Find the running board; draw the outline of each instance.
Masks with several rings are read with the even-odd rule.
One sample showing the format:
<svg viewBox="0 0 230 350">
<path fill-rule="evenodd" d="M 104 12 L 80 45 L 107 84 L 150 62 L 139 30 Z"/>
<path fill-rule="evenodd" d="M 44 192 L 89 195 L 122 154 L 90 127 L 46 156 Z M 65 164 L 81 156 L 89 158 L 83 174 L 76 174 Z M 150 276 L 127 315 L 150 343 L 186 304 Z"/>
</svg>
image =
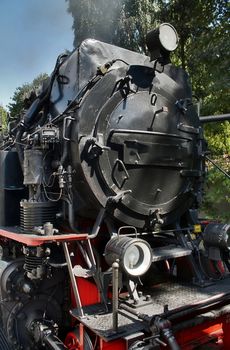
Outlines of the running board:
<svg viewBox="0 0 230 350">
<path fill-rule="evenodd" d="M 155 262 L 164 260 L 173 259 L 190 255 L 192 251 L 191 249 L 180 247 L 182 246 L 172 245 L 167 245 L 169 246 L 160 247 L 152 249 L 153 255 L 152 263 L 153 262 Z"/>
</svg>

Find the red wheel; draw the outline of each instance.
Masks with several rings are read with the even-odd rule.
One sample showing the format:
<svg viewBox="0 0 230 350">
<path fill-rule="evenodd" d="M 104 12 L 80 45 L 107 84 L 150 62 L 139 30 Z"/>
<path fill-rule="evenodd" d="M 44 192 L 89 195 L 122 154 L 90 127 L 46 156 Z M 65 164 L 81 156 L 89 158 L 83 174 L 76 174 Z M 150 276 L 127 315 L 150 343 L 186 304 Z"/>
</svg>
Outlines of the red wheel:
<svg viewBox="0 0 230 350">
<path fill-rule="evenodd" d="M 69 332 L 67 335 L 66 339 L 65 340 L 65 344 L 69 350 L 75 350 L 80 349 L 80 345 L 77 334 L 75 333 L 77 332 Z"/>
<path fill-rule="evenodd" d="M 68 350 L 93 350 L 93 346 L 89 336 L 87 332 L 83 329 L 83 347 L 81 347 L 80 340 L 80 334 L 79 327 L 77 328 L 71 332 L 68 333 L 65 340 L 65 345 L 67 346 Z"/>
</svg>

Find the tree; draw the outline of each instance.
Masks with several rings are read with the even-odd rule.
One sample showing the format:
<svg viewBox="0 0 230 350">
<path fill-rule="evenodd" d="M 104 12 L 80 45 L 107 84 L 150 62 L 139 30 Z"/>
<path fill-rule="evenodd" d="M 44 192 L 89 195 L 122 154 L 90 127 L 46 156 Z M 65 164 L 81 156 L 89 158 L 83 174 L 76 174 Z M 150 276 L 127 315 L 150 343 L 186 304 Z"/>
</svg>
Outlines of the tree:
<svg viewBox="0 0 230 350">
<path fill-rule="evenodd" d="M 230 80 L 227 74 L 229 68 L 229 64 L 228 60 L 230 48 L 228 27 L 229 23 L 229 9 L 227 0 L 208 0 L 204 2 L 193 0 L 174 0 L 169 2 L 165 0 L 158 0 L 159 7 L 158 16 L 160 22 L 168 21 L 173 24 L 176 28 L 180 37 L 179 48 L 174 55 L 174 60 L 181 64 L 189 73 L 193 88 L 194 94 L 198 96 L 202 101 L 201 114 L 206 115 L 229 113 L 229 96 Z M 208 163 L 208 168 L 207 185 L 204 204 L 204 210 L 208 215 L 225 219 L 230 219 L 230 183 L 228 179 L 211 165 Z M 212 123 L 205 126 L 205 135 L 212 158 L 228 172 L 230 168 L 229 158 L 230 150 L 230 122 Z"/>
<path fill-rule="evenodd" d="M 118 24 L 117 36 L 117 40 L 116 44 L 131 50 L 138 51 L 142 53 L 147 53 L 147 47 L 146 49 L 145 39 L 146 35 L 150 29 L 156 27 L 156 18 L 155 14 L 158 7 L 152 0 L 141 0 L 143 1 L 135 0 L 124 0 L 123 3 L 122 9 L 120 14 L 120 18 Z"/>
<path fill-rule="evenodd" d="M 88 38 L 93 38 L 133 50 L 144 52 L 146 51 L 145 38 L 147 31 L 153 27 L 155 6 L 152 0 L 117 0 L 110 2 L 107 0 L 81 0 L 77 1 L 73 0 L 66 0 L 68 3 L 68 12 L 72 14 L 73 18 L 74 43 L 74 47 L 76 47 L 84 40 Z"/>
<path fill-rule="evenodd" d="M 208 178 L 206 184 L 206 188 L 203 206 L 203 210 L 208 217 L 222 220 L 229 221 L 230 219 L 230 182 L 228 178 L 227 178 L 214 167 L 209 165 Z M 221 158 L 219 156 L 216 161 L 227 173 L 230 168 L 230 158 L 227 154 Z"/>
<path fill-rule="evenodd" d="M 44 73 L 42 74 L 41 74 L 37 77 L 30 83 L 25 83 L 21 86 L 16 88 L 16 89 L 12 98 L 11 97 L 12 102 L 10 103 L 9 103 L 8 107 L 10 114 L 11 119 L 15 119 L 21 113 L 25 106 L 25 99 L 29 96 L 32 91 L 36 92 L 40 87 L 43 81 L 47 79 L 48 75 Z"/>
<path fill-rule="evenodd" d="M 178 32 L 180 38 L 179 45 L 179 49 L 175 54 L 182 67 L 188 71 L 190 76 L 195 94 L 203 99 L 202 113 L 209 114 L 222 112 L 223 113 L 228 112 L 228 103 L 227 90 L 230 81 L 226 73 L 228 69 L 228 55 L 230 47 L 228 37 L 228 28 L 229 8 L 226 0 L 209 0 L 205 1 L 189 0 L 174 0 L 169 2 L 165 0 L 158 0 L 159 6 L 158 17 L 160 22 L 168 21 L 174 25 Z"/>
<path fill-rule="evenodd" d="M 105 0 L 99 0 L 95 1 L 91 0 L 67 0 L 68 4 L 68 12 L 72 14 L 73 18 L 74 43 L 74 47 L 76 47 L 84 40 L 88 38 L 94 38 L 112 43 L 116 43 L 116 32 L 121 9 L 122 0 L 111 1 Z"/>
<path fill-rule="evenodd" d="M 1 132 L 1 131 L 5 131 L 7 127 L 7 112 L 5 108 L 1 105 L 0 106 L 0 134 Z"/>
</svg>

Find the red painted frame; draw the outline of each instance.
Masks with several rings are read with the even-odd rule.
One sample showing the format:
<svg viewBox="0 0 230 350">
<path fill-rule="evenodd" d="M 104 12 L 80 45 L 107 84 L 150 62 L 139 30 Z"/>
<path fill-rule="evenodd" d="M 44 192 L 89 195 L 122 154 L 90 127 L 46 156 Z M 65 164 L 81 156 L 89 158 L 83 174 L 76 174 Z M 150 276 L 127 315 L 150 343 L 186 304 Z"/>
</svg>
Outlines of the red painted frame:
<svg viewBox="0 0 230 350">
<path fill-rule="evenodd" d="M 192 350 L 198 348 L 203 350 L 206 349 L 215 350 L 219 349 L 228 350 L 230 349 L 230 315 L 226 315 L 212 322 L 206 322 L 195 327 L 186 329 L 176 334 L 176 338 L 182 350 Z M 29 246 L 40 246 L 46 243 L 77 241 L 88 240 L 88 234 L 85 233 L 79 234 L 72 233 L 49 236 L 43 236 L 31 234 L 24 234 L 7 230 L 0 229 L 0 239 L 10 239 Z M 80 293 L 83 298 L 83 305 L 93 304 L 99 297 L 97 289 L 93 288 L 91 283 L 81 278 L 77 278 L 80 285 Z M 103 339 L 99 339 L 97 350 L 127 350 L 125 339 L 120 339 L 106 343 Z M 80 350 L 83 349 L 83 338 L 84 326 L 80 323 L 80 337 L 79 342 Z M 83 293 L 87 289 L 89 293 Z M 217 296 L 213 296 L 213 300 L 217 298 Z"/>
<path fill-rule="evenodd" d="M 58 242 L 73 241 L 81 240 L 85 240 L 88 238 L 88 234 L 84 233 L 80 234 L 70 234 L 72 233 L 49 236 L 43 236 L 31 234 L 26 234 L 18 233 L 6 230 L 0 229 L 0 236 L 17 241 L 17 242 L 22 243 L 29 246 L 40 246 L 46 243 Z"/>
<path fill-rule="evenodd" d="M 182 350 L 194 350 L 198 348 L 201 350 L 218 350 L 216 349 L 229 350 L 230 348 L 230 315 L 226 315 L 219 318 L 214 321 L 208 321 L 196 326 L 192 328 L 185 329 L 181 331 L 176 334 L 176 338 Z"/>
</svg>

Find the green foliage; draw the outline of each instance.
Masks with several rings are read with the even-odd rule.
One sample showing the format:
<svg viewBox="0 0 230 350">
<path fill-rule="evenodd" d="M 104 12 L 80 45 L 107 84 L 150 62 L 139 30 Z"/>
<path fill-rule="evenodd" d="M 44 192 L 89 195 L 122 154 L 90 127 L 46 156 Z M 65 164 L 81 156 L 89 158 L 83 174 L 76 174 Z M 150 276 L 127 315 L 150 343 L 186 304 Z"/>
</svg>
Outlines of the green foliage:
<svg viewBox="0 0 230 350">
<path fill-rule="evenodd" d="M 37 77 L 30 83 L 26 83 L 19 87 L 17 87 L 12 98 L 11 97 L 12 102 L 10 103 L 9 103 L 8 107 L 10 114 L 11 119 L 15 119 L 23 111 L 24 107 L 24 101 L 27 96 L 32 92 L 30 91 L 37 91 L 40 87 L 43 81 L 48 78 L 48 75 L 44 73 L 45 74 L 41 74 Z"/>
<path fill-rule="evenodd" d="M 215 123 L 215 125 L 206 125 L 205 128 L 205 137 L 208 141 L 208 148 L 212 155 L 215 156 L 221 155 L 230 154 L 230 122 L 226 121 L 225 122 L 219 123 Z"/>
<path fill-rule="evenodd" d="M 208 179 L 206 187 L 205 195 L 205 199 L 203 209 L 207 214 L 209 218 L 213 218 L 223 220 L 230 220 L 230 181 L 221 173 L 214 167 L 210 167 L 208 175 Z M 216 159 L 216 163 L 221 166 L 227 171 L 230 167 L 230 160 L 226 157 L 225 159 L 221 158 Z"/>
<path fill-rule="evenodd" d="M 113 2 L 106 0 L 66 0 L 68 3 L 68 12 L 72 14 L 73 18 L 74 46 L 77 47 L 81 42 L 87 38 L 93 38 L 104 41 L 133 50 L 144 52 L 146 51 L 145 38 L 148 30 L 152 28 L 155 24 L 154 20 L 155 6 L 158 6 L 151 0 L 114 0 Z"/>
<path fill-rule="evenodd" d="M 180 40 L 178 49 L 175 54 L 178 60 L 181 64 L 188 72 L 191 78 L 194 93 L 202 99 L 202 112 L 204 115 L 216 113 L 223 113 L 228 112 L 228 102 L 229 80 L 227 73 L 229 64 L 228 57 L 230 49 L 228 28 L 229 8 L 226 0 L 209 0 L 205 1 L 189 0 L 176 0 L 172 1 L 158 0 L 159 8 L 157 15 L 160 22 L 169 22 L 173 24 L 178 32 Z"/>
<path fill-rule="evenodd" d="M 175 26 L 180 38 L 179 47 L 177 54 L 181 61 L 182 67 L 188 69 L 192 60 L 190 59 L 197 56 L 198 50 L 194 51 L 197 45 L 197 39 L 206 32 L 206 37 L 210 29 L 210 25 L 213 21 L 215 17 L 216 4 L 220 0 L 209 0 L 205 1 L 189 0 L 175 0 L 171 1 L 163 0 L 158 0 L 159 11 L 157 13 L 158 18 L 160 22 L 168 22 Z"/>
<path fill-rule="evenodd" d="M 7 128 L 7 113 L 6 109 L 2 106 L 0 104 L 0 133 L 2 129 L 2 131 L 5 131 Z"/>
<path fill-rule="evenodd" d="M 23 103 L 27 92 L 28 94 L 31 89 L 30 84 L 28 83 L 26 83 L 21 86 L 16 88 L 16 89 L 12 98 L 10 99 L 14 102 L 9 103 L 8 108 L 12 119 L 16 118 L 24 108 L 24 101 Z"/>
<path fill-rule="evenodd" d="M 118 23 L 117 36 L 117 45 L 124 47 L 128 49 L 141 52 L 146 54 L 146 48 L 145 39 L 147 32 L 156 26 L 156 18 L 155 14 L 158 7 L 153 1 L 149 0 L 141 0 L 143 1 L 135 0 L 124 0 L 123 3 L 122 9 L 120 14 L 120 18 Z"/>
</svg>

